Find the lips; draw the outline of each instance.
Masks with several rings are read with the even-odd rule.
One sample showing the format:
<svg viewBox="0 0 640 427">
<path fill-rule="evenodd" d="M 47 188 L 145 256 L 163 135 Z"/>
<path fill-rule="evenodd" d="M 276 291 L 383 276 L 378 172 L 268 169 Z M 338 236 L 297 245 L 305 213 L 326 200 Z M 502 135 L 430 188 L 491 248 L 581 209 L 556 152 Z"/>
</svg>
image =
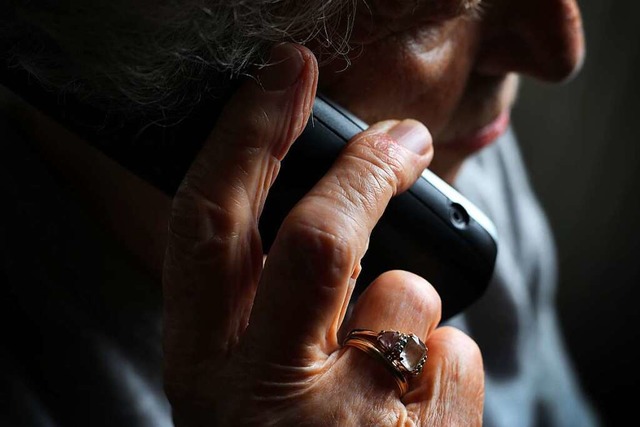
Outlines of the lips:
<svg viewBox="0 0 640 427">
<path fill-rule="evenodd" d="M 460 151 L 475 152 L 491 144 L 503 134 L 507 131 L 510 123 L 510 113 L 509 109 L 505 109 L 501 114 L 496 117 L 493 121 L 465 136 L 441 143 L 439 147 L 441 149 Z"/>
</svg>

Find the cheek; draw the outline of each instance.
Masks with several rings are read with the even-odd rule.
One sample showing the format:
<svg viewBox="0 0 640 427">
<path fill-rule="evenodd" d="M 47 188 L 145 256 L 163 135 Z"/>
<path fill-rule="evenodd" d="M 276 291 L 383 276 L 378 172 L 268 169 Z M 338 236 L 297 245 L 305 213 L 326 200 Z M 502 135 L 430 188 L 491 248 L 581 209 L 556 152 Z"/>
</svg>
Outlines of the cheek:
<svg viewBox="0 0 640 427">
<path fill-rule="evenodd" d="M 415 118 L 426 124 L 435 136 L 446 126 L 463 95 L 471 68 L 475 47 L 468 26 L 463 22 L 452 22 L 438 29 L 421 29 L 390 37 L 366 46 L 353 58 L 350 67 L 340 70 L 345 66 L 333 63 L 320 68 L 320 90 L 369 123 L 387 119 Z"/>
</svg>

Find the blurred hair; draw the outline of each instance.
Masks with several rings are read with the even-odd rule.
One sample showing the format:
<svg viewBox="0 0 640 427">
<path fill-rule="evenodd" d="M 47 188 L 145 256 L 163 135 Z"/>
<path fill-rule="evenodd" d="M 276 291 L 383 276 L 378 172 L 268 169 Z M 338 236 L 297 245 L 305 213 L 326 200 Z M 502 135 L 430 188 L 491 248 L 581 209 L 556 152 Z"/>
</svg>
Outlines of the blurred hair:
<svg viewBox="0 0 640 427">
<path fill-rule="evenodd" d="M 313 45 L 322 62 L 338 55 L 346 57 L 349 47 L 348 41 L 353 22 L 356 0 L 61 0 L 9 0 L 8 10 L 3 10 L 0 19 L 0 41 L 7 42 L 6 58 L 10 66 L 24 69 L 46 86 L 61 94 L 70 93 L 87 102 L 130 114 L 174 114 L 189 109 L 203 97 L 213 95 L 224 87 L 228 79 L 245 73 L 249 67 L 265 65 L 267 53 L 274 43 L 287 41 Z"/>
</svg>

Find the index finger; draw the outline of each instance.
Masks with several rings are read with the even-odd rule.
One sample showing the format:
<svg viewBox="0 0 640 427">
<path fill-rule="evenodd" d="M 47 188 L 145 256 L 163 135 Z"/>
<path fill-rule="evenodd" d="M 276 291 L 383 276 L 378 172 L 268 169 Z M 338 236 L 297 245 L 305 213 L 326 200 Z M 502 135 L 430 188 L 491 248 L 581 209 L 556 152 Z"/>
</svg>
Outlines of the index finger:
<svg viewBox="0 0 640 427">
<path fill-rule="evenodd" d="M 337 332 L 372 230 L 382 215 L 391 197 L 409 188 L 427 166 L 432 157 L 431 137 L 425 126 L 414 120 L 381 122 L 355 137 L 345 148 L 330 170 L 310 192 L 297 204 L 284 221 L 269 254 L 256 298 L 247 337 L 263 351 L 267 351 L 276 359 L 293 356 L 306 358 L 311 355 L 328 355 L 338 348 Z"/>
</svg>

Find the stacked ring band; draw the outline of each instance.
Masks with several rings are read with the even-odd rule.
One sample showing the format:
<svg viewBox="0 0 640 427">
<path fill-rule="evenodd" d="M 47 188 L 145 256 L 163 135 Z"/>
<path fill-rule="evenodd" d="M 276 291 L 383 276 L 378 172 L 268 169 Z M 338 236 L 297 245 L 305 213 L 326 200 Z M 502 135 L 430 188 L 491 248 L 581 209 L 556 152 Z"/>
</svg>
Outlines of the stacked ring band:
<svg viewBox="0 0 640 427">
<path fill-rule="evenodd" d="M 389 369 L 400 391 L 401 397 L 408 391 L 408 377 L 414 377 L 421 373 L 427 358 L 427 346 L 414 334 L 405 334 L 397 331 L 385 330 L 378 332 L 365 329 L 354 329 L 347 336 L 343 345 L 357 348 L 379 360 Z"/>
</svg>

